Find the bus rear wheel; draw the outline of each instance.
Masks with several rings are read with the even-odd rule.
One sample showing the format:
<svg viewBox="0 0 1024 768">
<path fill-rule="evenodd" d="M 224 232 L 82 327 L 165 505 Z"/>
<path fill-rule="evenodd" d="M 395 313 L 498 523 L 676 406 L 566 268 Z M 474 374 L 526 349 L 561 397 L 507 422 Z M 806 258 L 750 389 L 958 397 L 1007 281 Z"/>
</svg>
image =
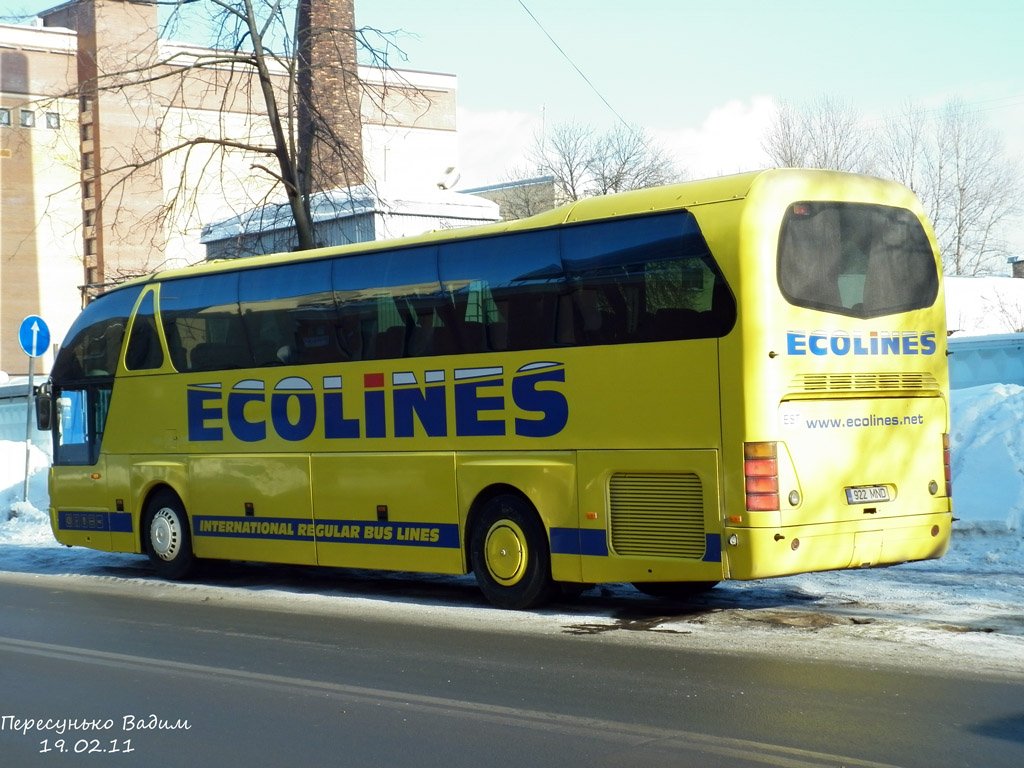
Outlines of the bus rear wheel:
<svg viewBox="0 0 1024 768">
<path fill-rule="evenodd" d="M 182 501 L 172 492 L 165 490 L 156 493 L 147 504 L 144 516 L 143 531 L 148 556 L 157 574 L 164 578 L 175 580 L 186 578 L 193 570 L 195 565 L 188 520 Z"/>
<path fill-rule="evenodd" d="M 551 599 L 555 590 L 551 576 L 549 548 L 545 531 L 534 509 L 524 499 L 512 494 L 505 494 L 489 499 L 481 510 L 470 535 L 470 561 L 478 584 L 485 597 L 493 604 L 501 608 L 519 610 L 538 606 Z"/>
</svg>

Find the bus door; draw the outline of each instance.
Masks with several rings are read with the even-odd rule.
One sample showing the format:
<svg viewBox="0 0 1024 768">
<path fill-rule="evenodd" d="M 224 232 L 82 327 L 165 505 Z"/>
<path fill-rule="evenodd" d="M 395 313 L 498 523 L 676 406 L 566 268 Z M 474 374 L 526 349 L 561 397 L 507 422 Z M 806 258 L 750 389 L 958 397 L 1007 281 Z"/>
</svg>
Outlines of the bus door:
<svg viewBox="0 0 1024 768">
<path fill-rule="evenodd" d="M 460 541 L 454 452 L 397 452 L 389 454 L 325 454 L 312 456 L 312 480 L 317 556 L 319 565 L 444 573 L 464 573 L 464 567 Z"/>
<path fill-rule="evenodd" d="M 311 522 L 309 455 L 305 454 L 254 453 L 250 455 L 238 454 L 194 456 L 189 463 L 189 511 L 192 522 L 193 548 L 198 557 L 247 560 L 311 565 L 316 564 L 314 540 L 309 529 Z"/>
<path fill-rule="evenodd" d="M 53 477 L 51 501 L 54 517 L 51 521 L 57 540 L 64 544 L 109 550 L 111 546 L 111 531 L 131 531 L 131 515 L 119 509 L 109 495 L 106 473 L 106 458 L 100 455 L 100 446 L 112 389 L 109 383 L 65 389 L 56 393 L 56 414 Z"/>
</svg>

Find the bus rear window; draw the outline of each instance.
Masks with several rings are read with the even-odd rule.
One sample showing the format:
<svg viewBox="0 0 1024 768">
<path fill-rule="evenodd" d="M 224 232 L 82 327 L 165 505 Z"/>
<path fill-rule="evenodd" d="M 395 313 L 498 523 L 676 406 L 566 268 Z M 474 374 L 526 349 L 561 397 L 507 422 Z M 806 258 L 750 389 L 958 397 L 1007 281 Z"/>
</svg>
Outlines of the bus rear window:
<svg viewBox="0 0 1024 768">
<path fill-rule="evenodd" d="M 878 205 L 822 202 L 804 202 L 791 205 L 783 221 L 778 252 L 778 282 L 784 297 L 793 305 L 860 318 L 870 318 L 929 307 L 937 299 L 939 266 L 919 219 L 909 210 Z"/>
</svg>

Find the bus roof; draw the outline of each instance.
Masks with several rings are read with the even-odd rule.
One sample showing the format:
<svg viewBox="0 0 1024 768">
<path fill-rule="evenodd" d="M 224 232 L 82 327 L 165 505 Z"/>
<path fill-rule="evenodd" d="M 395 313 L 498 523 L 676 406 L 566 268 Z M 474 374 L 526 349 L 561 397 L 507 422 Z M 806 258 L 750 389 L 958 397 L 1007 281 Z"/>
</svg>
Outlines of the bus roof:
<svg viewBox="0 0 1024 768">
<path fill-rule="evenodd" d="M 450 230 L 436 230 L 419 235 L 387 240 L 371 241 L 309 250 L 221 260 L 186 267 L 169 269 L 130 281 L 111 289 L 203 274 L 264 267 L 285 262 L 311 260 L 387 249 L 412 247 L 457 239 L 472 238 L 614 217 L 693 207 L 746 198 L 754 186 L 778 181 L 805 182 L 811 177 L 839 179 L 866 178 L 852 174 L 834 171 L 794 169 L 769 169 L 587 198 L 527 218 Z M 901 187 L 891 182 L 873 179 L 869 183 Z"/>
</svg>

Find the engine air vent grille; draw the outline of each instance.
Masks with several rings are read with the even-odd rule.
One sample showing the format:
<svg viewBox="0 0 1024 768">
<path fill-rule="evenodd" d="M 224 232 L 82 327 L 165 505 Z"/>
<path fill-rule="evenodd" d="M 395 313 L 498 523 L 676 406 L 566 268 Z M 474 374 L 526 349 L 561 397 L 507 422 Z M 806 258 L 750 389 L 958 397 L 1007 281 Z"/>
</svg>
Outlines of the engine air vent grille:
<svg viewBox="0 0 1024 768">
<path fill-rule="evenodd" d="M 694 559 L 700 559 L 704 556 L 706 544 L 703 505 L 703 490 L 699 477 L 694 474 L 662 474 L 624 473 L 612 475 L 609 486 L 609 494 L 612 548 L 619 555 L 655 556 Z"/>
</svg>

